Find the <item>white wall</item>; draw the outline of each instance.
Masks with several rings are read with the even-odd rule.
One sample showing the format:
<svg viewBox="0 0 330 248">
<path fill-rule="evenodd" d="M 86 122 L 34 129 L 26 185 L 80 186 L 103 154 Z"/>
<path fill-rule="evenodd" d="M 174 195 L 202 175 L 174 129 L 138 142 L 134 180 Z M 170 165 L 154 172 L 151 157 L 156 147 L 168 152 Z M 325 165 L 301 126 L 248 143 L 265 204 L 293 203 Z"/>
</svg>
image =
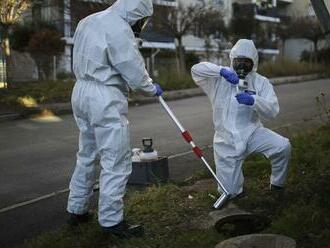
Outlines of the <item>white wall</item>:
<svg viewBox="0 0 330 248">
<path fill-rule="evenodd" d="M 307 16 L 311 14 L 310 12 L 312 9 L 310 0 L 293 0 L 291 4 L 287 6 L 286 11 L 286 15 L 294 17 L 305 16 Z"/>
<path fill-rule="evenodd" d="M 284 45 L 284 56 L 290 59 L 295 61 L 299 61 L 301 56 L 301 53 L 305 50 L 309 51 L 313 51 L 313 43 L 310 41 L 306 39 L 287 39 Z"/>
<path fill-rule="evenodd" d="M 284 56 L 295 61 L 299 61 L 301 56 L 301 53 L 306 50 L 306 51 L 310 51 L 308 52 L 314 51 L 314 43 L 306 39 L 287 39 L 284 45 L 283 54 Z M 318 43 L 318 50 L 324 49 L 330 47 L 330 42 L 326 40 L 319 40 Z"/>
<path fill-rule="evenodd" d="M 28 81 L 33 81 L 38 79 L 38 73 L 37 66 L 35 62 L 29 53 L 23 53 L 12 50 L 11 53 L 11 65 L 9 69 L 9 75 L 11 79 L 15 82 Z"/>
</svg>

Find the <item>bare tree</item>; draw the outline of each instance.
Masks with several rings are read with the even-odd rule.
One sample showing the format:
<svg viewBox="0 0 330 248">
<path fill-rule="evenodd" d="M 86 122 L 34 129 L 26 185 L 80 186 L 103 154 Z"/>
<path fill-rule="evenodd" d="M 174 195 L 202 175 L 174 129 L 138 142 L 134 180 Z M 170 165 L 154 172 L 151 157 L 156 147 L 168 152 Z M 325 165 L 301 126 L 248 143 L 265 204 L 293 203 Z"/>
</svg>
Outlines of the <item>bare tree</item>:
<svg viewBox="0 0 330 248">
<path fill-rule="evenodd" d="M 75 29 L 79 21 L 85 17 L 96 12 L 101 11 L 107 8 L 112 5 L 115 1 L 116 0 L 100 0 L 94 1 L 74 0 L 66 0 L 63 7 L 65 11 L 69 11 L 71 16 L 72 29 Z"/>
<path fill-rule="evenodd" d="M 52 67 L 52 60 L 54 56 L 60 55 L 63 51 L 65 45 L 63 40 L 61 39 L 62 35 L 58 32 L 54 30 L 48 29 L 43 29 L 35 33 L 34 33 L 30 39 L 28 49 L 31 54 L 35 60 L 38 66 L 39 76 L 43 79 L 48 79 L 51 77 Z"/>
<path fill-rule="evenodd" d="M 203 7 L 201 4 L 190 5 L 186 7 L 180 1 L 177 7 L 168 11 L 164 11 L 157 13 L 153 16 L 153 26 L 158 30 L 163 33 L 175 38 L 176 49 L 177 65 L 177 69 L 180 76 L 186 70 L 185 57 L 185 53 L 182 38 L 189 32 L 201 13 L 202 13 Z"/>
<path fill-rule="evenodd" d="M 203 7 L 201 8 L 200 12 L 197 17 L 196 21 L 195 26 L 197 26 L 199 31 L 199 36 L 203 37 L 204 36 L 208 36 L 212 35 L 214 38 L 218 38 L 227 36 L 227 29 L 225 26 L 223 18 L 224 16 L 222 10 L 210 4 L 206 4 L 204 0 L 199 3 L 201 3 Z"/>
<path fill-rule="evenodd" d="M 212 49 L 217 48 L 219 53 L 221 49 L 221 44 L 227 36 L 227 29 L 224 24 L 223 15 L 222 11 L 218 8 L 215 8 L 212 4 L 207 4 L 206 5 L 204 1 L 200 1 L 203 6 L 201 12 L 196 20 L 195 24 L 197 36 L 204 38 L 205 47 L 206 59 L 209 60 L 211 51 Z"/>
<path fill-rule="evenodd" d="M 292 22 L 291 18 L 287 17 L 281 19 L 281 24 L 276 26 L 276 33 L 278 38 L 281 43 L 280 47 L 281 49 L 281 53 L 283 56 L 284 52 L 284 48 L 286 40 L 292 37 L 291 31 L 292 32 L 291 28 Z"/>
<path fill-rule="evenodd" d="M 231 18 L 230 27 L 230 33 L 234 41 L 240 38 L 241 37 L 251 38 L 258 33 L 259 29 L 259 23 L 254 17 L 254 7 L 251 5 L 241 5 L 238 3 L 234 3 L 233 6 L 233 12 L 234 14 L 232 20 Z"/>
<path fill-rule="evenodd" d="M 4 79 L 7 83 L 8 80 L 8 65 L 10 61 L 10 50 L 9 35 L 10 29 L 14 24 L 18 22 L 21 16 L 21 15 L 27 8 L 29 6 L 30 0 L 1 0 L 0 3 L 0 20 L 1 42 L 1 46 L 2 50 L 4 53 L 6 67 L 7 69 L 3 72 L 6 74 Z"/>
</svg>

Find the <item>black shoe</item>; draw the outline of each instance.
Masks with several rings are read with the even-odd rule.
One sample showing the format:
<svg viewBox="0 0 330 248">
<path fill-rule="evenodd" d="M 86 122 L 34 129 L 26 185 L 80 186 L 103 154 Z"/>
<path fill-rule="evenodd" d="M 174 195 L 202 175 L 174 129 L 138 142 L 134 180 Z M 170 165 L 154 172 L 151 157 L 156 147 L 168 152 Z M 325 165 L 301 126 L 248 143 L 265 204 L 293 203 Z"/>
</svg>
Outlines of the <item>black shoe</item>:
<svg viewBox="0 0 330 248">
<path fill-rule="evenodd" d="M 284 197 L 284 187 L 273 185 L 271 185 L 270 188 L 270 197 L 274 200 L 280 203 L 280 201 L 281 203 Z"/>
<path fill-rule="evenodd" d="M 242 192 L 235 196 L 230 199 L 232 200 L 238 200 L 245 197 L 246 196 L 245 191 L 242 191 Z"/>
<path fill-rule="evenodd" d="M 114 226 L 108 227 L 102 227 L 103 232 L 106 234 L 112 234 L 117 236 L 120 238 L 128 239 L 131 238 L 135 237 L 139 237 L 143 236 L 144 232 L 144 230 L 142 226 L 140 225 L 130 225 L 124 220 L 118 224 Z"/>
<path fill-rule="evenodd" d="M 271 184 L 270 186 L 270 190 L 274 192 L 283 192 L 284 191 L 284 187 L 278 186 Z"/>
<path fill-rule="evenodd" d="M 76 214 L 70 213 L 70 215 L 67 221 L 67 224 L 70 226 L 74 227 L 84 223 L 86 223 L 91 220 L 91 214 L 89 214 L 88 212 L 84 214 Z"/>
</svg>

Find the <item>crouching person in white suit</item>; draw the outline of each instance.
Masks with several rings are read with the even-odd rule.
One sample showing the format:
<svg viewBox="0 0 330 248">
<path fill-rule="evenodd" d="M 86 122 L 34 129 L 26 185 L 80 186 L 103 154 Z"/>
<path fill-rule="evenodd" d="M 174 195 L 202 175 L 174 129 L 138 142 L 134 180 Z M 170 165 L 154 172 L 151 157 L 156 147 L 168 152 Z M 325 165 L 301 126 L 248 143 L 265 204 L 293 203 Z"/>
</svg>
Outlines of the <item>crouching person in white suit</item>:
<svg viewBox="0 0 330 248">
<path fill-rule="evenodd" d="M 231 68 L 220 66 L 206 62 L 202 62 L 192 67 L 192 76 L 197 85 L 203 89 L 209 98 L 211 102 L 213 110 L 213 118 L 215 130 L 214 141 L 214 154 L 217 176 L 233 198 L 239 195 L 243 192 L 243 185 L 244 179 L 242 171 L 242 164 L 244 160 L 249 154 L 256 153 L 262 153 L 271 161 L 272 169 L 270 180 L 270 190 L 282 190 L 287 175 L 288 167 L 291 151 L 291 146 L 288 139 L 264 127 L 260 121 L 260 117 L 269 118 L 275 118 L 279 111 L 279 106 L 277 97 L 269 80 L 257 73 L 258 61 L 258 52 L 252 40 L 240 39 L 232 49 L 230 54 L 231 64 Z"/>
</svg>

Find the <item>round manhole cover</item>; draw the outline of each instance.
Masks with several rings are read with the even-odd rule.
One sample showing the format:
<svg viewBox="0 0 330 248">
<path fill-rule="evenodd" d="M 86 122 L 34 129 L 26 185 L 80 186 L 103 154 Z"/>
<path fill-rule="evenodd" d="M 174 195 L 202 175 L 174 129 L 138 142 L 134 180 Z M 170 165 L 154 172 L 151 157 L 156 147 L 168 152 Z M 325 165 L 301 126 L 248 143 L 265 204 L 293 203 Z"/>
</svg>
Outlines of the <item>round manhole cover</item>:
<svg viewBox="0 0 330 248">
<path fill-rule="evenodd" d="M 218 244 L 215 248 L 296 248 L 296 242 L 291 238 L 282 235 L 268 234 L 250 234 L 252 235 L 247 235 L 235 237 L 224 241 Z"/>
</svg>

